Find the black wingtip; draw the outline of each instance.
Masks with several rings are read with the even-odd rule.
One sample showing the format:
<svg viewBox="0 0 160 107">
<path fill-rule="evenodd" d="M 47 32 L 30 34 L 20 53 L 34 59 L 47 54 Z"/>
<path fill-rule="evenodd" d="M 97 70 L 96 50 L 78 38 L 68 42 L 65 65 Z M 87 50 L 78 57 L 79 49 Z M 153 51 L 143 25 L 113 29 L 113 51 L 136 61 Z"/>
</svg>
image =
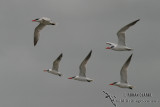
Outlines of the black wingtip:
<svg viewBox="0 0 160 107">
<path fill-rule="evenodd" d="M 34 43 L 34 46 L 36 46 L 36 43 Z"/>
<path fill-rule="evenodd" d="M 92 50 L 91 50 L 88 55 L 90 57 L 92 53 Z"/>
<path fill-rule="evenodd" d="M 63 74 L 58 74 L 59 77 L 63 76 L 61 75 Z"/>
<path fill-rule="evenodd" d="M 63 55 L 63 53 L 61 53 L 57 59 L 57 60 L 61 60 L 61 59 Z"/>
<path fill-rule="evenodd" d="M 92 53 L 92 50 L 89 52 Z"/>
<path fill-rule="evenodd" d="M 56 23 L 51 23 L 51 25 L 56 25 Z"/>
<path fill-rule="evenodd" d="M 91 50 L 86 57 L 85 60 L 87 60 L 91 57 L 92 51 L 93 50 Z"/>
<path fill-rule="evenodd" d="M 133 22 L 134 24 L 138 22 L 139 21 L 141 20 L 139 19 L 138 19 Z"/>
<path fill-rule="evenodd" d="M 63 55 L 63 53 L 61 53 L 60 56 L 61 58 Z"/>
<path fill-rule="evenodd" d="M 140 19 L 138 19 L 134 21 L 129 24 L 131 26 L 136 24 Z"/>
<path fill-rule="evenodd" d="M 34 44 L 35 47 L 37 43 L 37 42 L 34 38 L 34 42 L 33 40 Z"/>
<path fill-rule="evenodd" d="M 131 59 L 133 55 L 133 53 L 132 53 L 128 59 Z"/>
<path fill-rule="evenodd" d="M 137 21 L 140 21 L 140 19 L 137 19 Z"/>
</svg>

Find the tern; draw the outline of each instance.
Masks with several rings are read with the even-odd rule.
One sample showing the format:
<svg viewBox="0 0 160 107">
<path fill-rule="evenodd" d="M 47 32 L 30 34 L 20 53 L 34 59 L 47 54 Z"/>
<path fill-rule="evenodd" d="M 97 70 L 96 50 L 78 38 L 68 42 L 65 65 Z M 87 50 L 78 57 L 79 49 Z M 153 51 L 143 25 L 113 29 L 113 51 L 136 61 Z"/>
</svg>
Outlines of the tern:
<svg viewBox="0 0 160 107">
<path fill-rule="evenodd" d="M 89 59 L 90 59 L 92 52 L 92 50 L 91 50 L 84 60 L 82 62 L 79 67 L 80 73 L 79 71 L 79 76 L 74 76 L 67 79 L 72 79 L 85 82 L 89 82 L 93 81 L 93 80 L 87 77 L 86 76 L 86 67 L 85 66 Z"/>
<path fill-rule="evenodd" d="M 52 69 L 44 70 L 44 72 L 47 72 L 55 75 L 62 76 L 62 74 L 58 71 L 59 67 L 59 62 L 61 61 L 63 54 L 61 53 L 53 63 L 53 65 Z"/>
<path fill-rule="evenodd" d="M 41 17 L 43 18 L 38 18 L 31 21 L 34 22 L 39 22 L 40 24 L 35 28 L 34 33 L 34 47 L 36 45 L 39 39 L 40 33 L 39 32 L 47 25 L 55 25 L 55 23 L 53 23 L 51 19 L 46 17 Z"/>
<path fill-rule="evenodd" d="M 133 54 L 130 55 L 130 56 L 124 64 L 121 69 L 120 74 L 120 82 L 114 82 L 108 85 L 112 85 L 117 86 L 121 88 L 127 88 L 131 89 L 134 87 L 128 83 L 127 80 L 127 70 L 131 60 Z"/>
<path fill-rule="evenodd" d="M 127 25 L 122 28 L 117 32 L 118 40 L 118 44 L 113 43 L 109 42 L 105 43 L 111 46 L 106 48 L 107 49 L 111 49 L 117 51 L 129 51 L 134 50 L 126 46 L 125 39 L 125 31 L 132 26 L 137 23 L 140 19 L 139 19 L 135 21 L 134 21 L 131 23 Z"/>
</svg>

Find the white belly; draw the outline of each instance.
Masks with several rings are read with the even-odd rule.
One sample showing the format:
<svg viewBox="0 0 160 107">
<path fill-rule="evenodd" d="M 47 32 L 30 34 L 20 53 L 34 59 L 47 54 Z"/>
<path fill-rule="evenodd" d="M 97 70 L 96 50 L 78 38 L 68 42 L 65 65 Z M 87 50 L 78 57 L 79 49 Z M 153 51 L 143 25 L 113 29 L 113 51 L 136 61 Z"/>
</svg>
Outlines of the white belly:
<svg viewBox="0 0 160 107">
<path fill-rule="evenodd" d="M 125 46 L 117 46 L 113 48 L 112 49 L 112 50 L 119 51 L 131 51 L 132 49 Z"/>
<path fill-rule="evenodd" d="M 94 81 L 90 79 L 85 77 L 76 77 L 75 80 L 86 82 L 89 82 Z"/>
<path fill-rule="evenodd" d="M 53 70 L 53 71 L 48 72 L 55 75 L 62 75 L 58 72 Z"/>
<path fill-rule="evenodd" d="M 118 87 L 123 88 L 127 88 L 131 87 L 131 85 L 124 83 L 121 83 L 117 84 Z"/>
</svg>

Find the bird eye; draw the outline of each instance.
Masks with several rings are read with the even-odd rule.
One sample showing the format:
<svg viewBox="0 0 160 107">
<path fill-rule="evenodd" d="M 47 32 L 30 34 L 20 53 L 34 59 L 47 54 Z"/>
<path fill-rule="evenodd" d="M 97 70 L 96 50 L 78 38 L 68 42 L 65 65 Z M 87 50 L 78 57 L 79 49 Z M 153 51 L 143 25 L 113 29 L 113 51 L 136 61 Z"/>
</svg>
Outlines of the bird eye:
<svg viewBox="0 0 160 107">
<path fill-rule="evenodd" d="M 38 18 L 34 20 L 40 20 Z"/>
</svg>

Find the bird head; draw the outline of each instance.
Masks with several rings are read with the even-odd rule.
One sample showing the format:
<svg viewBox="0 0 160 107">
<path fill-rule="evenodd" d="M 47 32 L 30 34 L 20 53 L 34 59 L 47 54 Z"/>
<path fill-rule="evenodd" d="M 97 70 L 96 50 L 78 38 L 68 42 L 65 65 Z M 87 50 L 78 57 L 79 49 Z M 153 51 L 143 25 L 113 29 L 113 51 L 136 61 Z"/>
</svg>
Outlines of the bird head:
<svg viewBox="0 0 160 107">
<path fill-rule="evenodd" d="M 77 76 L 72 76 L 74 77 L 67 78 L 69 79 L 73 79 Z"/>
<path fill-rule="evenodd" d="M 116 46 L 112 43 L 108 42 L 106 44 L 110 46 L 108 47 L 105 48 L 107 49 L 111 49 L 115 47 Z"/>
<path fill-rule="evenodd" d="M 32 20 L 32 22 L 40 22 L 40 18 L 35 18 L 37 19 Z"/>
<path fill-rule="evenodd" d="M 50 69 L 46 69 L 48 70 L 42 70 L 45 72 L 53 71 Z"/>
<path fill-rule="evenodd" d="M 114 82 L 108 85 L 114 85 L 118 83 L 116 82 Z"/>
</svg>

